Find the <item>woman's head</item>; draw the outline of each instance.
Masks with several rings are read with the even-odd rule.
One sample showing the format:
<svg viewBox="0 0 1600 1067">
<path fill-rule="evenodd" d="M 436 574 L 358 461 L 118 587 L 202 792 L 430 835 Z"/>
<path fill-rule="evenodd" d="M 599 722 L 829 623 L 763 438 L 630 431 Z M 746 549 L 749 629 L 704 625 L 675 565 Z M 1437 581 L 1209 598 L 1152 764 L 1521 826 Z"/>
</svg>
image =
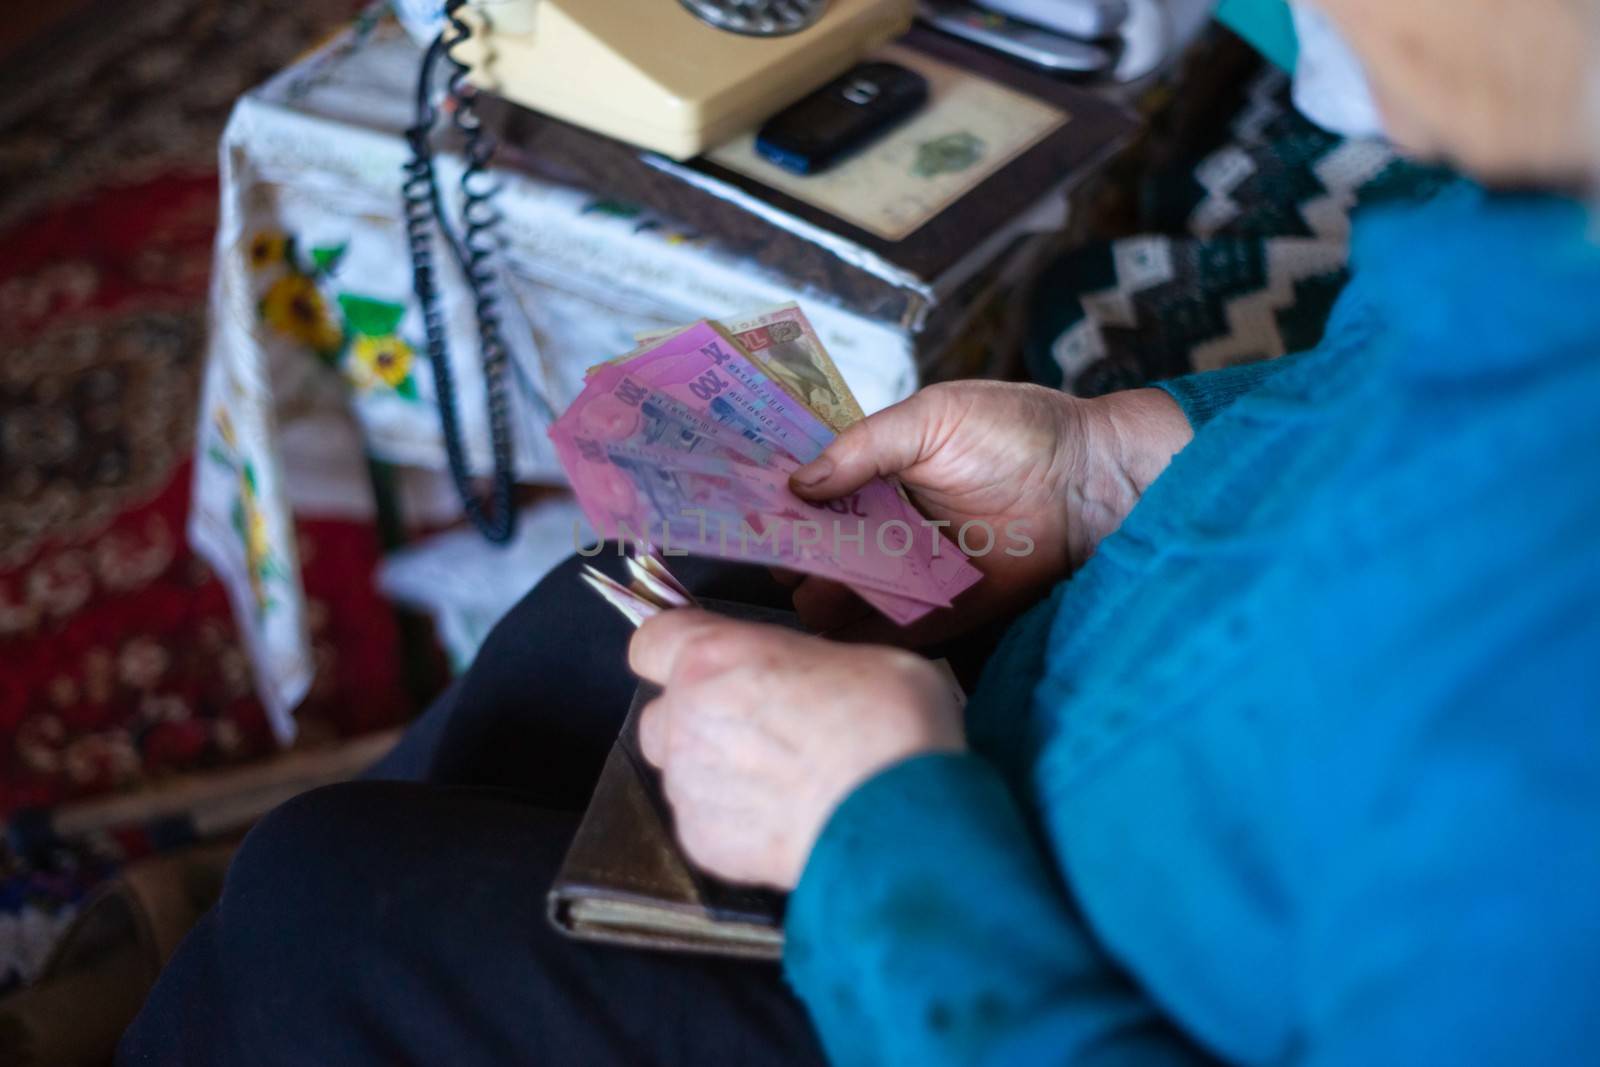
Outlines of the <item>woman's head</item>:
<svg viewBox="0 0 1600 1067">
<path fill-rule="evenodd" d="M 1405 150 L 1424 158 L 1448 160 L 1485 180 L 1541 183 L 1586 181 L 1600 175 L 1600 131 L 1596 130 L 1593 85 L 1600 56 L 1600 0 L 1315 0 L 1362 59 L 1389 137 Z"/>
</svg>

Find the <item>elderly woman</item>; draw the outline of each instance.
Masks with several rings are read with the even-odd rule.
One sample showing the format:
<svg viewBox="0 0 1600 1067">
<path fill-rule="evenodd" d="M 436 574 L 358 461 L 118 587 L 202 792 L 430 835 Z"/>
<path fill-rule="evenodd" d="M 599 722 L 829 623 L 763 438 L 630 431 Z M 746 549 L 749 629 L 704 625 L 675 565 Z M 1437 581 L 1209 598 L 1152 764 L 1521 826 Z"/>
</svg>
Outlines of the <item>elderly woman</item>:
<svg viewBox="0 0 1600 1067">
<path fill-rule="evenodd" d="M 794 480 L 798 492 L 829 499 L 878 474 L 898 474 L 934 517 L 1026 523 L 1035 553 L 984 558 L 989 579 L 922 638 L 942 637 L 1017 613 L 963 716 L 924 659 L 882 645 L 837 643 L 685 611 L 648 622 L 627 650 L 634 671 L 665 686 L 640 727 L 691 856 L 720 875 L 792 889 L 782 978 L 773 968 L 574 945 L 544 928 L 540 900 L 629 691 L 616 630 L 584 632 L 563 571 L 533 594 L 391 764 L 435 784 L 359 783 L 313 794 L 269 817 L 242 848 L 220 905 L 183 947 L 123 1046 L 124 1063 L 990 1063 L 1580 1063 L 1600 1046 L 1600 480 L 1600 250 L 1583 207 L 1560 194 L 1591 179 L 1595 128 L 1584 106 L 1596 15 L 1578 0 L 1323 0 L 1322 11 L 1362 59 L 1385 131 L 1414 154 L 1450 160 L 1507 194 L 1463 183 L 1424 207 L 1358 218 L 1353 277 L 1317 350 L 1088 402 L 1020 384 L 936 386 L 855 426 Z M 835 622 L 849 607 L 838 589 L 807 583 L 793 597 L 805 618 Z"/>
</svg>

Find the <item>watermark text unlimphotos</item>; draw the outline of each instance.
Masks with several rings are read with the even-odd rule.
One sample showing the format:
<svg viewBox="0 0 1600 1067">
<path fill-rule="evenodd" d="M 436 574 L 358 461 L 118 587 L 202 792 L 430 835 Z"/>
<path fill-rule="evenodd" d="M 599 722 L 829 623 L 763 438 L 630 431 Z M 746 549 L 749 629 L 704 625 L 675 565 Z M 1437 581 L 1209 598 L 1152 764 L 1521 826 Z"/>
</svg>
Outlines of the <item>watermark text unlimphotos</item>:
<svg viewBox="0 0 1600 1067">
<path fill-rule="evenodd" d="M 1009 519 L 999 531 L 987 520 L 973 519 L 956 524 L 949 520 L 921 519 L 917 525 L 897 518 L 884 521 L 869 532 L 866 520 L 841 516 L 822 521 L 781 516 L 762 516 L 755 527 L 746 518 L 734 523 L 697 509 L 686 509 L 678 520 L 664 520 L 637 530 L 625 521 L 617 523 L 615 549 L 620 556 L 629 543 L 639 552 L 652 546 L 664 556 L 689 556 L 692 547 L 704 551 L 713 547 L 722 558 L 767 558 L 785 544 L 800 552 L 829 552 L 837 558 L 851 551 L 863 557 L 871 552 L 899 558 L 914 550 L 918 536 L 925 537 L 931 556 L 939 558 L 951 533 L 963 554 L 979 559 L 997 551 L 1012 557 L 1029 557 L 1036 548 L 1023 520 Z M 573 547 L 580 556 L 593 557 L 605 551 L 606 543 L 589 543 L 582 522 L 573 522 Z"/>
</svg>

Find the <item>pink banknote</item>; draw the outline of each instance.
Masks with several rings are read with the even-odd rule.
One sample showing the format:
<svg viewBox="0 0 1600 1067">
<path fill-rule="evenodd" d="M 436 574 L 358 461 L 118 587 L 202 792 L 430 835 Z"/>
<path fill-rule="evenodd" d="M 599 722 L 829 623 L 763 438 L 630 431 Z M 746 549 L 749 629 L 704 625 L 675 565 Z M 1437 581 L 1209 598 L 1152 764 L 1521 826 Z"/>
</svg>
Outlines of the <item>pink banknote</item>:
<svg viewBox="0 0 1600 1067">
<path fill-rule="evenodd" d="M 877 480 L 852 495 L 821 505 L 803 501 L 790 491 L 786 472 L 706 453 L 675 453 L 648 446 L 576 436 L 558 441 L 586 514 L 604 538 L 647 542 L 667 553 L 680 551 L 779 566 L 832 579 L 863 590 L 911 599 L 923 605 L 946 606 L 951 602 L 934 571 L 930 548 L 933 529 L 906 520 L 903 502 L 888 484 Z"/>
<path fill-rule="evenodd" d="M 668 553 L 681 551 L 780 566 L 847 584 L 891 619 L 904 624 L 950 602 L 981 576 L 960 551 L 917 513 L 888 481 L 876 479 L 848 497 L 818 505 L 799 499 L 788 488 L 788 473 L 818 455 L 834 436 L 832 429 L 774 381 L 727 337 L 701 322 L 623 361 L 595 368 L 579 397 L 549 431 L 583 510 L 603 538 L 646 542 Z"/>
</svg>

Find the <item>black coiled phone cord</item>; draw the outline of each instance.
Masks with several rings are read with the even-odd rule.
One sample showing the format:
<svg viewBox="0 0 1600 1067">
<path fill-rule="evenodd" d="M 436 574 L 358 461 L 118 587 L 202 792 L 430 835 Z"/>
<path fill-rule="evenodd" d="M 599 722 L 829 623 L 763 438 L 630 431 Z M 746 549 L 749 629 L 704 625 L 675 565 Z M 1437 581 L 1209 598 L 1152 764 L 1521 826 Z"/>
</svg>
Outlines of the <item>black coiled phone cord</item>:
<svg viewBox="0 0 1600 1067">
<path fill-rule="evenodd" d="M 469 68 L 450 53 L 472 33 L 458 13 L 466 0 L 446 0 L 445 15 L 448 25 L 429 47 L 422 62 L 417 85 L 414 125 L 406 132 L 413 157 L 406 165 L 403 191 L 407 236 L 413 267 L 413 283 L 423 319 L 427 357 L 432 368 L 449 470 L 469 521 L 492 543 L 507 543 L 515 531 L 514 476 L 508 385 L 508 353 L 501 335 L 491 258 L 494 248 L 492 230 L 500 218 L 491 201 L 495 191 L 486 170 L 494 146 L 475 111 L 475 89 L 465 82 Z M 450 247 L 473 295 L 481 351 L 493 464 L 488 500 L 482 499 L 474 485 L 463 442 L 455 384 L 449 360 L 446 324 L 440 307 L 433 253 L 434 227 Z M 452 122 L 463 138 L 464 169 L 461 180 L 463 230 L 459 238 L 448 224 L 437 179 L 430 136 L 439 115 L 433 103 L 434 69 L 441 57 L 452 67 L 447 90 L 453 102 Z"/>
</svg>

